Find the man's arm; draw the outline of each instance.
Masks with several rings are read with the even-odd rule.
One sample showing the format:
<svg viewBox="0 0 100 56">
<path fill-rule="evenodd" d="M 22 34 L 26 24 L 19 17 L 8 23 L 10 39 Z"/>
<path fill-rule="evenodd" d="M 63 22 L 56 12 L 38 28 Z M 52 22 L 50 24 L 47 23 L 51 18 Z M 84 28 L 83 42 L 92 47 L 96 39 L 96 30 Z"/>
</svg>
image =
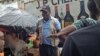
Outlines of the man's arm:
<svg viewBox="0 0 100 56">
<path fill-rule="evenodd" d="M 42 43 L 40 43 L 39 32 L 39 28 L 38 27 L 39 23 L 37 23 L 36 34 L 35 46 L 36 47 L 40 47 L 38 46 Z"/>
<path fill-rule="evenodd" d="M 59 31 L 60 33 L 61 28 L 61 24 L 57 19 L 55 22 L 55 27 L 58 33 Z"/>
<path fill-rule="evenodd" d="M 57 30 L 58 33 L 56 34 L 52 34 L 51 37 L 57 37 L 62 41 L 66 40 L 65 39 L 65 35 L 67 35 L 77 29 L 72 25 L 70 25 L 66 27 L 61 30 L 61 25 L 59 21 L 57 19 L 55 22 L 55 26 Z"/>
<path fill-rule="evenodd" d="M 68 25 L 70 26 L 67 26 L 61 30 L 58 34 L 58 36 L 65 35 L 67 35 L 72 32 L 76 30 L 76 28 L 72 25 Z"/>
<path fill-rule="evenodd" d="M 67 35 L 72 32 L 76 30 L 84 27 L 84 24 L 82 20 L 78 20 L 76 21 L 71 25 L 67 26 L 61 30 L 58 34 L 59 36 L 62 35 Z M 89 23 L 90 21 L 92 19 L 89 19 Z M 83 20 L 86 21 L 87 21 L 87 19 Z M 92 22 L 93 22 L 93 21 L 92 20 Z"/>
<path fill-rule="evenodd" d="M 59 33 L 51 35 L 54 36 L 58 36 L 56 37 L 61 36 L 66 35 L 66 36 L 70 34 L 72 32 L 76 30 L 84 27 L 84 25 L 82 21 L 83 20 L 79 20 L 75 21 L 72 25 L 67 26 L 60 31 Z M 95 22 L 91 19 L 88 19 L 93 21 L 91 22 Z M 64 39 L 66 38 L 62 37 L 60 37 Z M 89 22 L 90 22 L 90 21 L 89 20 Z M 86 27 L 86 26 L 85 25 L 85 27 Z"/>
<path fill-rule="evenodd" d="M 15 51 L 14 55 L 17 56 L 22 56 L 27 55 L 28 47 L 28 46 L 24 41 L 20 40 L 19 40 L 17 44 L 16 42 Z"/>
<path fill-rule="evenodd" d="M 39 37 L 39 30 L 38 25 L 39 27 L 39 20 L 36 26 L 36 36 Z"/>
</svg>

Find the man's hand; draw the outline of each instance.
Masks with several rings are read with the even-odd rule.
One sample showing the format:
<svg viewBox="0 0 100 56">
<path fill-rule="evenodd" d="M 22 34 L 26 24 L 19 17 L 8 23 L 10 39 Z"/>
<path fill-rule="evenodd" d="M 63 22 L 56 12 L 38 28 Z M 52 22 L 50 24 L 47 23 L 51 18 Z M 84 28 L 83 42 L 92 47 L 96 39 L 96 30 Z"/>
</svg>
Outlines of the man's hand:
<svg viewBox="0 0 100 56">
<path fill-rule="evenodd" d="M 67 36 L 68 35 L 66 35 L 62 33 L 58 33 L 56 34 L 52 34 L 49 36 L 47 37 L 50 38 L 59 38 L 61 42 L 64 42 Z"/>
<path fill-rule="evenodd" d="M 35 41 L 37 37 L 36 33 L 32 34 L 29 34 L 29 40 L 31 41 Z"/>
<path fill-rule="evenodd" d="M 57 34 L 51 34 L 51 35 L 47 37 L 49 38 L 58 38 L 60 36 Z"/>
</svg>

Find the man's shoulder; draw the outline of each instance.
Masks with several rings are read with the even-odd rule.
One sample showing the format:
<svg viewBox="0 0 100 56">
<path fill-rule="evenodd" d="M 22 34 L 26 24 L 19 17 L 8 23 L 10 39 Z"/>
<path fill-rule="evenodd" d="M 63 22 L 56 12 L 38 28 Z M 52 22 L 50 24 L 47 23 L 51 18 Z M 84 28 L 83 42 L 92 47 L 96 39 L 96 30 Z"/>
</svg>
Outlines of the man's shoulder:
<svg viewBox="0 0 100 56">
<path fill-rule="evenodd" d="M 42 18 L 44 17 L 42 17 L 38 19 L 38 22 L 44 19 Z"/>
<path fill-rule="evenodd" d="M 58 19 L 52 16 L 51 15 L 51 19 L 55 21 L 59 20 Z"/>
<path fill-rule="evenodd" d="M 52 16 L 50 16 L 52 20 L 57 21 L 58 19 Z M 39 21 L 43 20 L 43 17 L 42 17 L 37 20 Z"/>
<path fill-rule="evenodd" d="M 99 23 L 97 24 L 83 28 L 75 31 L 70 34 L 69 36 L 74 36 L 72 37 L 76 36 L 80 36 L 85 34 L 86 35 L 90 34 L 91 32 L 93 36 L 93 33 L 100 33 L 99 28 L 100 30 L 100 23 Z"/>
<path fill-rule="evenodd" d="M 95 41 L 96 41 L 100 40 L 100 30 L 99 32 L 100 28 L 100 24 L 97 24 L 95 25 L 83 28 L 74 32 L 69 35 L 69 36 L 74 42 L 74 43 L 78 44 L 78 43 L 87 45 L 84 43 L 88 43 L 87 44 L 91 42 L 92 44 L 94 40 Z"/>
<path fill-rule="evenodd" d="M 74 52 L 75 50 L 77 54 L 75 55 L 74 56 L 78 55 L 78 53 L 81 54 L 82 56 L 81 52 L 86 54 L 83 55 L 84 56 L 92 56 L 95 54 L 93 53 L 98 54 L 98 50 L 100 50 L 100 33 L 99 28 L 100 30 L 100 24 L 96 24 L 96 25 L 91 26 L 81 29 L 70 34 L 68 39 L 65 41 L 63 50 L 62 54 L 63 52 L 63 56 L 70 55 L 68 54 L 70 51 L 68 50 L 72 50 Z M 79 52 L 77 53 L 77 49 Z M 71 52 L 73 55 L 74 53 Z M 67 53 L 65 53 L 66 51 Z M 74 47 L 74 48 L 73 49 L 73 47 Z"/>
</svg>

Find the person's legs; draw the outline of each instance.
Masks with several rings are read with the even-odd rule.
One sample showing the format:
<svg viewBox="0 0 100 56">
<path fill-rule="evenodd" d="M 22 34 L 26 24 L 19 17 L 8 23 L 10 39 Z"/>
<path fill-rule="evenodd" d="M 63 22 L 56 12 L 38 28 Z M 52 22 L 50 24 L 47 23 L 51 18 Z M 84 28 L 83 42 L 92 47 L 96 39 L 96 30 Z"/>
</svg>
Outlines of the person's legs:
<svg viewBox="0 0 100 56">
<path fill-rule="evenodd" d="M 48 56 L 46 51 L 46 47 L 44 45 L 40 45 L 39 48 L 40 56 Z"/>
<path fill-rule="evenodd" d="M 58 56 L 57 53 L 57 47 L 53 47 L 51 46 L 49 50 L 50 50 L 50 56 Z"/>
<path fill-rule="evenodd" d="M 46 52 L 44 53 L 47 53 L 47 56 L 57 56 L 57 48 L 55 47 L 53 47 L 49 45 L 45 45 L 46 50 L 45 48 Z"/>
<path fill-rule="evenodd" d="M 39 48 L 40 56 L 57 56 L 57 47 L 51 47 L 53 46 L 42 44 L 44 45 L 40 45 Z"/>
<path fill-rule="evenodd" d="M 40 56 L 57 56 L 57 48 L 55 47 L 51 47 L 53 46 L 42 44 L 44 45 L 41 45 L 39 46 Z"/>
</svg>

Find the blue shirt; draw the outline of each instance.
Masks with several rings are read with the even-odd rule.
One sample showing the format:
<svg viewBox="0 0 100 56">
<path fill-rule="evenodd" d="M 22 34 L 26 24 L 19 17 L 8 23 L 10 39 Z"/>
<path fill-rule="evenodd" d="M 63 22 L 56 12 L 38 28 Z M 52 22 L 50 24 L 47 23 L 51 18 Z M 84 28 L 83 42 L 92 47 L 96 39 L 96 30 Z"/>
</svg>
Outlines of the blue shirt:
<svg viewBox="0 0 100 56">
<path fill-rule="evenodd" d="M 48 37 L 51 33 L 52 35 L 51 30 L 51 26 L 50 25 L 52 20 L 50 19 L 47 21 L 43 20 L 42 27 L 43 28 L 42 35 L 41 40 L 42 38 L 42 44 L 44 44 L 51 45 L 51 41 Z M 55 22 L 55 25 L 54 25 L 56 29 L 56 30 L 60 30 L 61 28 L 60 22 L 57 20 L 59 19 L 53 18 Z"/>
</svg>

